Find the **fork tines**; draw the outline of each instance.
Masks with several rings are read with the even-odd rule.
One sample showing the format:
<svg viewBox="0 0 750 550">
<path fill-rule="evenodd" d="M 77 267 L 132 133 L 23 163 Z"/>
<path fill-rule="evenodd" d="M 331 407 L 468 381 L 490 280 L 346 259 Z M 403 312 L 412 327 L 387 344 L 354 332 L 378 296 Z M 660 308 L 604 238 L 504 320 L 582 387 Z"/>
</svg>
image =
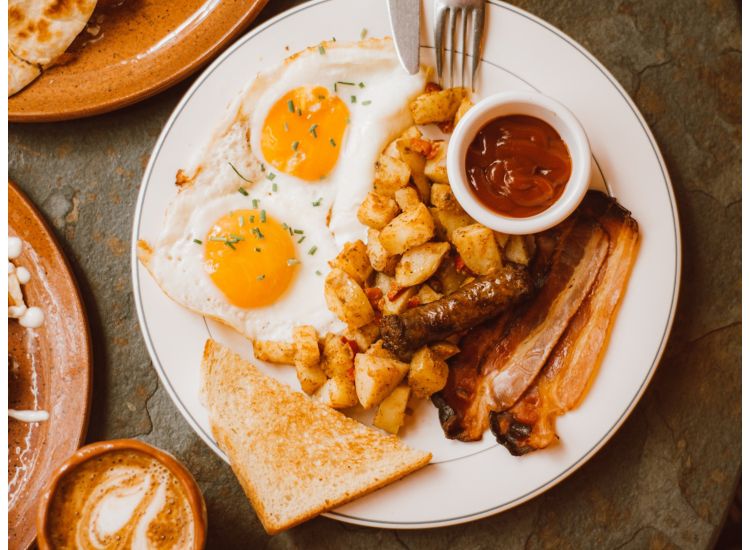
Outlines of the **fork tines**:
<svg viewBox="0 0 750 550">
<path fill-rule="evenodd" d="M 435 0 L 435 16 L 434 29 L 436 50 L 437 70 L 441 86 L 454 87 L 458 85 L 465 88 L 466 59 L 470 57 L 469 80 L 470 88 L 474 90 L 474 81 L 480 58 L 480 49 L 484 26 L 484 15 L 485 9 L 484 0 Z M 454 78 L 455 74 L 455 64 L 454 59 L 456 55 L 460 55 L 459 77 Z M 460 43 L 456 43 L 456 26 L 461 26 Z M 444 74 L 445 62 L 444 55 L 448 57 L 448 72 Z M 471 38 L 468 31 L 470 17 L 471 19 Z M 446 35 L 446 19 L 447 21 L 447 44 L 444 39 Z"/>
</svg>

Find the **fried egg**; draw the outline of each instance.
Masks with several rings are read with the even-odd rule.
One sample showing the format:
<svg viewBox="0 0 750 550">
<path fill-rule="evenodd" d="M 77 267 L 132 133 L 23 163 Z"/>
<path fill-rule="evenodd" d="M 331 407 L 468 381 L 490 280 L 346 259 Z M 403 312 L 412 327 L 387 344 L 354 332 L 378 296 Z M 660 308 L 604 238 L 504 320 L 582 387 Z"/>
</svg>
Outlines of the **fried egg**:
<svg viewBox="0 0 750 550">
<path fill-rule="evenodd" d="M 258 75 L 231 109 L 232 116 L 217 131 L 192 170 L 177 172 L 178 193 L 167 207 L 163 229 L 154 241 L 139 241 L 139 258 L 166 294 L 190 310 L 225 323 L 250 338 L 290 339 L 293 326 L 309 323 L 321 333 L 341 330 L 344 326 L 327 308 L 322 287 L 329 264 L 346 242 L 365 238 L 367 228 L 357 220 L 356 210 L 372 187 L 375 162 L 385 145 L 412 124 L 407 104 L 425 88 L 425 72 L 409 75 L 401 68 L 390 39 L 372 39 L 350 44 L 327 42 L 293 55 L 276 68 Z"/>
</svg>

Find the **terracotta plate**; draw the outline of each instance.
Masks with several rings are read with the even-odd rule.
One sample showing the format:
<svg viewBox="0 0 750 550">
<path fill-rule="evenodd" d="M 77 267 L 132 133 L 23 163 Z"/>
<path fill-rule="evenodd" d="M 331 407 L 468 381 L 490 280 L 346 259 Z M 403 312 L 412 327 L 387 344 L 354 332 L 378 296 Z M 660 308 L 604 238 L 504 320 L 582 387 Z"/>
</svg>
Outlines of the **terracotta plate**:
<svg viewBox="0 0 750 550">
<path fill-rule="evenodd" d="M 45 313 L 45 323 L 38 329 L 25 329 L 14 320 L 9 320 L 8 333 L 9 366 L 8 371 L 9 408 L 18 409 L 42 409 L 49 412 L 50 418 L 47 422 L 29 423 L 8 419 L 8 468 L 9 482 L 8 505 L 8 540 L 10 549 L 26 549 L 35 538 L 35 521 L 37 500 L 51 473 L 79 447 L 85 435 L 91 394 L 91 343 L 83 304 L 69 265 L 49 228 L 36 209 L 11 182 L 8 191 L 8 233 L 24 240 L 23 254 L 15 262 L 27 268 L 31 274 L 31 281 L 23 287 L 26 303 L 41 307 Z"/>
<path fill-rule="evenodd" d="M 64 120 L 104 113 L 136 102 L 165 89 L 189 75 L 218 53 L 222 47 L 252 21 L 268 0 L 182 0 L 178 2 L 166 2 L 162 0 L 100 0 L 88 25 L 68 50 L 60 64 L 49 69 L 26 88 L 8 100 L 8 117 L 11 122 L 31 122 Z"/>
</svg>

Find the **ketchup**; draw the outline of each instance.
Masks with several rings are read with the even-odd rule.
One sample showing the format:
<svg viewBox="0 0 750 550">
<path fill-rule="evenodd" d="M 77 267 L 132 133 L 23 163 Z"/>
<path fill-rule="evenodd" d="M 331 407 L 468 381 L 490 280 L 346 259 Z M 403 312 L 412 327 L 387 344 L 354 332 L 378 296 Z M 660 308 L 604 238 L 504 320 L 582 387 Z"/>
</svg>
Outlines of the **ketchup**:
<svg viewBox="0 0 750 550">
<path fill-rule="evenodd" d="M 571 159 L 566 145 L 554 128 L 538 118 L 522 115 L 497 117 L 481 128 L 471 143 L 466 154 L 465 169 L 473 193 L 485 206 L 502 215 L 519 218 L 532 216 L 545 210 L 561 196 L 571 174 Z"/>
</svg>

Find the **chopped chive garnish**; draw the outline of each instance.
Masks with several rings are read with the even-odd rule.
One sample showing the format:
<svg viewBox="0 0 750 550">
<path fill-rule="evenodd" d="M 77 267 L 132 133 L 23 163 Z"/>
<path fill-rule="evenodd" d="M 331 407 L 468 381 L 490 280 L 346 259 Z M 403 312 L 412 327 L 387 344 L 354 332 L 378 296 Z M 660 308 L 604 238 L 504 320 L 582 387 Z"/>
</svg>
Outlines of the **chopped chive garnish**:
<svg viewBox="0 0 750 550">
<path fill-rule="evenodd" d="M 296 112 L 295 111 L 294 101 L 291 99 L 289 100 L 288 101 L 288 110 L 292 113 Z"/>
<path fill-rule="evenodd" d="M 261 163 L 260 166 L 262 172 L 265 172 L 266 170 L 265 164 L 263 163 Z"/>
<path fill-rule="evenodd" d="M 252 202 L 253 208 L 257 208 L 259 204 L 259 200 L 257 199 L 253 199 Z"/>
<path fill-rule="evenodd" d="M 296 141 L 292 142 L 291 146 L 294 151 L 298 151 L 297 150 L 299 146 L 299 141 Z"/>
<path fill-rule="evenodd" d="M 255 221 L 255 217 L 254 215 L 250 215 L 249 217 L 249 221 L 250 223 L 254 223 Z"/>
<path fill-rule="evenodd" d="M 332 41 L 335 42 L 336 42 L 336 40 L 335 35 L 333 38 L 332 36 Z"/>
<path fill-rule="evenodd" d="M 318 276 L 322 275 L 321 271 L 320 270 L 316 270 L 315 272 Z"/>
<path fill-rule="evenodd" d="M 222 237 L 211 236 L 210 238 L 209 236 L 209 240 L 215 242 L 226 242 L 226 238 Z"/>
<path fill-rule="evenodd" d="M 245 240 L 244 237 L 242 237 L 233 233 L 230 233 L 230 236 L 234 242 L 244 241 Z"/>
<path fill-rule="evenodd" d="M 324 95 L 317 95 L 318 99 L 322 100 L 326 99 L 326 96 Z"/>
<path fill-rule="evenodd" d="M 359 82 L 358 85 L 359 88 L 364 88 L 365 86 L 364 82 Z"/>
<path fill-rule="evenodd" d="M 360 35 L 361 39 L 367 38 L 366 37 L 368 33 L 368 30 L 365 28 L 364 27 L 361 31 Z"/>
<path fill-rule="evenodd" d="M 315 254 L 317 250 L 317 246 L 314 246 L 310 248 L 308 252 L 309 255 L 313 255 Z"/>
<path fill-rule="evenodd" d="M 354 82 L 342 81 L 337 81 L 336 84 L 351 86 L 355 86 L 356 85 Z"/>
<path fill-rule="evenodd" d="M 300 108 L 297 108 L 297 114 L 298 116 L 302 116 L 302 112 Z"/>
<path fill-rule="evenodd" d="M 260 220 L 262 223 L 266 223 L 267 219 L 266 212 L 265 210 L 261 210 L 260 216 Z"/>
<path fill-rule="evenodd" d="M 261 232 L 259 228 L 255 227 L 252 231 L 258 239 L 263 239 L 264 237 L 263 233 Z"/>
<path fill-rule="evenodd" d="M 243 227 L 245 222 L 244 223 L 244 219 L 241 215 L 238 220 L 239 227 Z"/>
<path fill-rule="evenodd" d="M 318 126 L 318 124 L 314 124 L 309 128 L 309 132 L 314 136 L 312 137 L 317 138 L 317 134 L 316 129 Z"/>
<path fill-rule="evenodd" d="M 301 244 L 306 238 L 307 237 L 303 235 L 304 236 L 300 237 L 301 238 L 297 240 L 298 244 Z"/>
<path fill-rule="evenodd" d="M 278 186 L 275 182 L 272 186 L 272 190 L 273 192 L 277 192 L 278 190 Z"/>
<path fill-rule="evenodd" d="M 243 180 L 249 183 L 253 183 L 249 180 L 242 175 L 234 165 L 230 162 L 228 163 L 235 173 Z"/>
<path fill-rule="evenodd" d="M 336 143 L 334 139 L 332 138 L 331 137 L 329 141 L 331 145 L 331 146 L 336 147 Z"/>
<path fill-rule="evenodd" d="M 320 44 L 318 50 L 321 55 L 323 55 L 327 52 L 322 44 Z"/>
<path fill-rule="evenodd" d="M 236 250 L 236 248 L 232 242 L 226 241 L 225 240 L 224 244 L 233 250 Z"/>
<path fill-rule="evenodd" d="M 287 260 L 287 265 L 290 266 L 296 265 L 300 263 L 300 260 L 293 258 L 291 258 Z"/>
<path fill-rule="evenodd" d="M 261 252 L 261 248 L 257 247 L 255 247 L 255 251 L 257 252 Z"/>
<path fill-rule="evenodd" d="M 366 100 L 362 102 L 362 105 L 365 106 L 369 105 L 373 102 L 370 100 Z"/>
<path fill-rule="evenodd" d="M 284 126 L 284 131 L 287 132 L 289 131 L 289 127 L 287 122 L 284 122 L 283 128 Z"/>
<path fill-rule="evenodd" d="M 293 232 L 295 234 L 304 234 L 304 231 L 300 229 L 294 229 Z"/>
<path fill-rule="evenodd" d="M 276 177 L 275 173 L 271 172 L 269 172 L 267 176 L 267 180 L 268 179 L 272 181 L 273 181 Z"/>
<path fill-rule="evenodd" d="M 248 192 L 242 187 L 239 187 L 238 190 L 238 192 L 244 196 L 248 196 Z"/>
<path fill-rule="evenodd" d="M 356 103 L 357 101 L 357 97 L 354 95 L 352 95 L 351 98 L 351 103 Z"/>
<path fill-rule="evenodd" d="M 197 239 L 193 239 L 193 242 L 199 245 L 201 245 L 204 243 L 201 240 Z"/>
<path fill-rule="evenodd" d="M 265 279 L 265 274 L 262 274 L 258 276 L 257 275 L 256 280 L 261 281 Z"/>
<path fill-rule="evenodd" d="M 313 202 L 312 201 L 312 205 L 315 207 L 317 207 L 321 205 L 323 199 L 321 198 L 320 198 Z"/>
</svg>

